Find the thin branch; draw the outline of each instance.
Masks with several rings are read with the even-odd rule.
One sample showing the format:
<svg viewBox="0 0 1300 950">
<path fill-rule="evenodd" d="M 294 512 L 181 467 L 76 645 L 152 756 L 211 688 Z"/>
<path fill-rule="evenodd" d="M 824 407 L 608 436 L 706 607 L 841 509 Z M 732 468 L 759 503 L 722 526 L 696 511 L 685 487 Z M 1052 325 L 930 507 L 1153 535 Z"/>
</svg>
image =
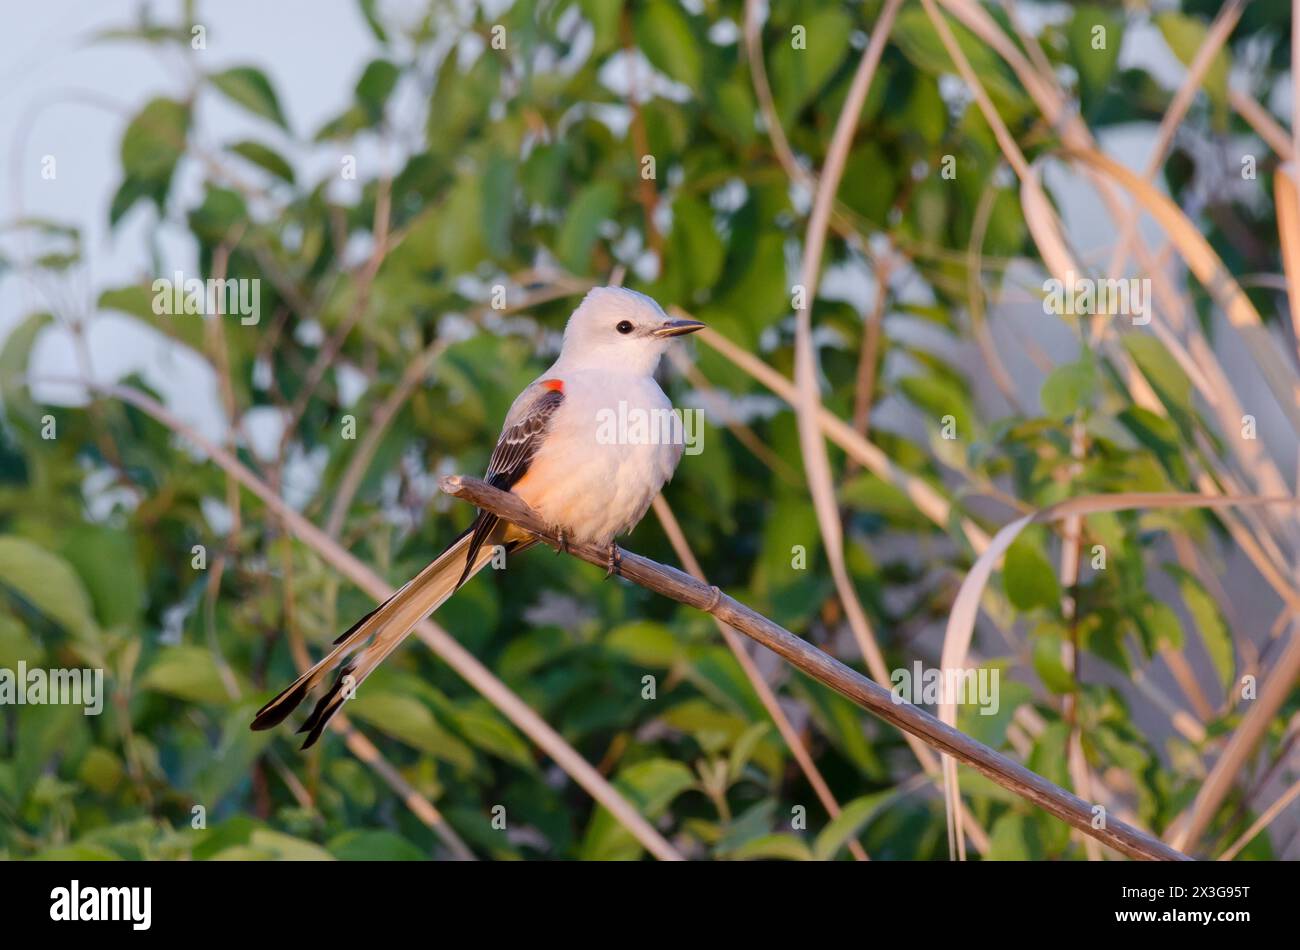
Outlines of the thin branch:
<svg viewBox="0 0 1300 950">
<path fill-rule="evenodd" d="M 1273 672 L 1262 685 L 1257 697 L 1246 712 L 1186 813 L 1171 824 L 1167 837 L 1179 848 L 1192 846 L 1206 828 L 1234 782 L 1235 778 L 1289 694 L 1300 673 L 1300 629 L 1293 629 L 1292 636 L 1281 656 L 1275 661 Z"/>
<path fill-rule="evenodd" d="M 861 652 L 877 681 L 888 682 L 888 670 L 868 619 L 854 589 L 843 555 L 843 536 L 836 506 L 829 456 L 817 418 L 822 406 L 818 389 L 816 358 L 812 337 L 811 315 L 834 198 L 845 167 L 857 123 L 901 0 L 888 0 L 876 23 L 837 121 L 807 227 L 801 271 L 802 304 L 797 312 L 795 357 L 796 413 L 803 460 L 822 537 L 837 592 Z"/>
<path fill-rule="evenodd" d="M 1265 108 L 1248 94 L 1235 90 L 1230 90 L 1228 94 L 1229 103 L 1265 142 L 1285 161 L 1289 161 L 1294 153 L 1289 136 L 1281 126 Z"/>
<path fill-rule="evenodd" d="M 874 269 L 876 293 L 871 312 L 866 316 L 856 375 L 853 420 L 853 427 L 864 439 L 868 436 L 880 355 L 880 342 L 883 322 L 890 296 L 889 283 L 894 263 L 890 257 L 882 255 L 877 259 Z M 851 465 L 846 467 L 846 477 L 853 470 Z"/>
<path fill-rule="evenodd" d="M 1204 78 L 1238 21 L 1245 4 L 1243 0 L 1230 0 L 1220 11 L 1188 68 L 1188 72 L 1161 120 L 1156 136 L 1156 140 L 1143 171 L 1144 178 L 1151 182 L 1162 166 L 1174 136 L 1200 88 Z M 1138 215 L 1134 211 L 1123 219 L 1106 275 L 1118 275 L 1127 257 L 1137 226 Z M 1099 337 L 1108 318 L 1104 315 L 1099 315 L 1092 320 L 1091 334 L 1094 341 Z"/>
<path fill-rule="evenodd" d="M 891 692 L 712 586 L 702 583 L 683 572 L 628 551 L 622 551 L 621 576 L 649 590 L 705 612 L 775 652 L 804 673 L 882 719 L 942 753 L 958 759 L 1005 788 L 1119 852 L 1134 858 L 1157 860 L 1188 860 L 1186 856 L 1138 829 L 1112 818 L 1103 828 L 1093 827 L 1093 806 L 912 704 L 896 701 Z M 552 547 L 560 546 L 552 528 L 518 496 L 497 490 L 479 479 L 462 476 L 446 476 L 440 482 L 441 489 L 528 531 Z M 608 551 L 604 547 L 577 541 L 566 541 L 568 554 L 601 567 L 607 563 Z"/>
<path fill-rule="evenodd" d="M 1293 784 L 1267 809 L 1258 818 L 1217 860 L 1224 861 L 1231 861 L 1239 854 L 1242 849 L 1262 831 L 1293 801 L 1300 796 L 1300 780 Z"/>
<path fill-rule="evenodd" d="M 775 105 L 765 66 L 762 46 L 761 27 L 758 17 L 759 0 L 745 0 L 744 25 L 744 38 L 752 84 L 776 156 L 790 179 L 811 191 L 816 188 L 816 182 L 812 174 L 798 162 L 787 138 Z"/>
<path fill-rule="evenodd" d="M 990 181 L 977 206 L 967 249 L 967 287 L 968 309 L 972 333 L 992 380 L 1010 406 L 1021 415 L 1025 414 L 1013 381 L 1001 358 L 988 323 L 984 303 L 984 290 L 981 284 L 983 269 L 983 245 L 998 193 Z"/>
<path fill-rule="evenodd" d="M 433 830 L 459 860 L 472 861 L 477 858 L 451 827 L 438 809 L 403 778 L 401 774 L 382 754 L 370 739 L 356 728 L 344 716 L 338 715 L 336 730 L 341 733 L 348 748 L 354 756 L 370 767 L 401 799 L 406 806 L 420 821 Z"/>
<path fill-rule="evenodd" d="M 627 69 L 628 94 L 627 103 L 631 112 L 630 135 L 635 150 L 638 185 L 637 199 L 643 209 L 646 243 L 655 256 L 659 267 L 663 267 L 664 253 L 664 240 L 655 221 L 659 198 L 654 179 L 646 177 L 642 172 L 642 163 L 650 153 L 649 140 L 639 94 L 637 78 L 637 53 L 633 33 L 631 7 L 625 6 L 621 15 L 620 29 Z"/>
</svg>

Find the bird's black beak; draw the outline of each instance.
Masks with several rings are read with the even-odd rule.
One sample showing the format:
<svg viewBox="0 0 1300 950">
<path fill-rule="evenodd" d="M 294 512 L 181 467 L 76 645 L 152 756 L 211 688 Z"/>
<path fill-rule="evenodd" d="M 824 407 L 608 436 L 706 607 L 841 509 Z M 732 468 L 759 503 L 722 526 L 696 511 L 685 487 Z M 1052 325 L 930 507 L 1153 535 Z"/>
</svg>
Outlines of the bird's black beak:
<svg viewBox="0 0 1300 950">
<path fill-rule="evenodd" d="M 707 325 L 699 321 L 688 319 L 674 319 L 652 330 L 655 337 L 674 337 L 689 334 L 704 328 Z"/>
</svg>

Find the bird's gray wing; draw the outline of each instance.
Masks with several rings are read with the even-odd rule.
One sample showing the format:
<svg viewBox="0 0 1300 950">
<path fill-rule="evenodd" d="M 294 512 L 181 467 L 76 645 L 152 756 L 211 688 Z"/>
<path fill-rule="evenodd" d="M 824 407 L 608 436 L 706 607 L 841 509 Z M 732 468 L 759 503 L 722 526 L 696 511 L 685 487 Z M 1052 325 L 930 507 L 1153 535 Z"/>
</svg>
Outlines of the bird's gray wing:
<svg viewBox="0 0 1300 950">
<path fill-rule="evenodd" d="M 518 400 L 512 409 L 490 459 L 485 479 L 500 490 L 507 490 L 524 476 L 550 428 L 553 416 L 565 399 L 562 388 L 549 388 L 544 382 L 530 387 L 535 393 L 525 393 L 529 398 Z"/>
<path fill-rule="evenodd" d="M 529 387 L 516 401 L 507 416 L 506 423 L 490 458 L 485 480 L 500 490 L 507 491 L 524 476 L 545 439 L 555 413 L 564 402 L 563 385 L 555 380 L 544 380 Z M 456 587 L 468 576 L 478 550 L 499 522 L 499 518 L 490 512 L 481 511 L 470 528 L 471 538 L 466 558 L 465 571 Z"/>
</svg>

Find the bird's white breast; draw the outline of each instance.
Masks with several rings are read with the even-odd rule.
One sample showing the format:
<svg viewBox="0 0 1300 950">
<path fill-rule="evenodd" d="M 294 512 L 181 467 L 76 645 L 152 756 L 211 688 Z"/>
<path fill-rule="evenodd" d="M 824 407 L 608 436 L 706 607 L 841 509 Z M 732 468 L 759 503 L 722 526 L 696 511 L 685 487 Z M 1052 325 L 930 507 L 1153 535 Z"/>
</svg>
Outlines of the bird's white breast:
<svg viewBox="0 0 1300 950">
<path fill-rule="evenodd" d="M 565 400 L 555 414 L 550 429 L 527 474 L 513 489 L 549 522 L 565 529 L 574 538 L 605 545 L 636 525 L 675 468 L 681 456 L 680 427 L 674 430 L 663 414 L 673 412 L 670 401 L 651 376 L 629 376 L 615 372 L 579 371 L 562 375 Z"/>
</svg>

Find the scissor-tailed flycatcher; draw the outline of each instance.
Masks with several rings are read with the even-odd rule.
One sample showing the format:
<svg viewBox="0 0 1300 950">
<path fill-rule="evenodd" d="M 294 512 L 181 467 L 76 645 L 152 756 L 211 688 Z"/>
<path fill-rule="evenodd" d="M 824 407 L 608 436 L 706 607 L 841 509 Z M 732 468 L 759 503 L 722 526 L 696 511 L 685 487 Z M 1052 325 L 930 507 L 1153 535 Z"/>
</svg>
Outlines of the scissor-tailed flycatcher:
<svg viewBox="0 0 1300 950">
<path fill-rule="evenodd" d="M 557 529 L 560 540 L 580 540 L 609 548 L 609 573 L 618 569 L 618 551 L 614 538 L 634 528 L 674 471 L 684 450 L 680 440 L 609 438 L 601 428 L 609 413 L 634 411 L 653 419 L 672 411 L 671 404 L 652 376 L 671 339 L 704 327 L 695 320 L 671 320 L 651 297 L 625 289 L 608 287 L 590 291 L 567 323 L 561 352 L 555 363 L 517 397 L 508 413 L 484 478 L 493 486 L 517 494 Z M 512 554 L 535 544 L 535 536 L 482 511 L 467 530 L 419 574 L 335 641 L 334 649 L 256 713 L 252 729 L 268 729 L 282 722 L 335 666 L 361 648 L 340 672 L 298 732 L 308 732 L 303 749 L 315 743 L 334 714 L 420 620 L 438 608 L 467 580 L 490 562 L 496 544 Z"/>
</svg>

